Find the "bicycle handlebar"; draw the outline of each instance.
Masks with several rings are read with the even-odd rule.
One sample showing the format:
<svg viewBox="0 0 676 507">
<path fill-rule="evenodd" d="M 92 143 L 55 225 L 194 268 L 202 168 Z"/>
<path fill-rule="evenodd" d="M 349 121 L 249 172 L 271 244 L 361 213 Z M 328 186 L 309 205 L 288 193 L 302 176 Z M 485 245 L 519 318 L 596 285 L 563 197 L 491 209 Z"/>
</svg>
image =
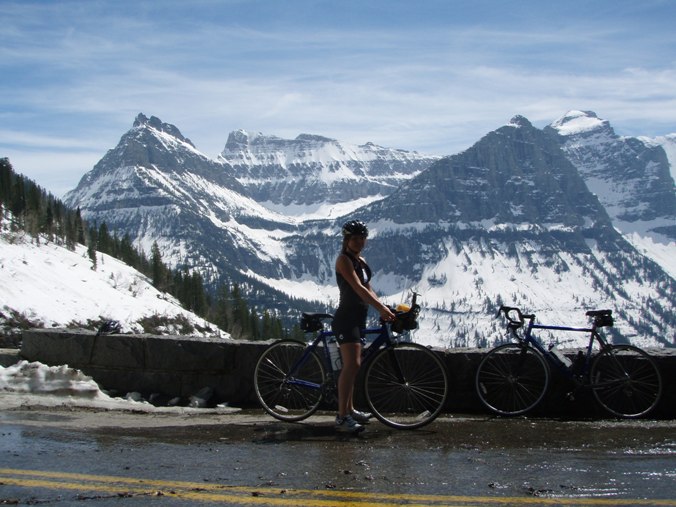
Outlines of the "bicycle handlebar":
<svg viewBox="0 0 676 507">
<path fill-rule="evenodd" d="M 400 332 L 405 329 L 414 329 L 417 325 L 416 320 L 421 307 L 417 304 L 417 298 L 420 294 L 412 290 L 411 307 L 404 311 L 396 311 L 395 308 L 390 308 L 396 316 L 394 327 L 395 332 Z M 302 312 L 301 316 L 300 327 L 304 332 L 316 332 L 324 329 L 323 320 L 335 318 L 333 314 L 323 313 Z M 386 323 L 381 320 L 381 325 L 385 325 Z"/>
<path fill-rule="evenodd" d="M 520 308 L 507 306 L 504 305 L 500 307 L 497 316 L 501 315 L 499 313 L 504 313 L 505 318 L 509 321 L 510 325 L 518 327 L 524 326 L 525 320 L 535 320 L 535 314 L 523 314 Z"/>
</svg>

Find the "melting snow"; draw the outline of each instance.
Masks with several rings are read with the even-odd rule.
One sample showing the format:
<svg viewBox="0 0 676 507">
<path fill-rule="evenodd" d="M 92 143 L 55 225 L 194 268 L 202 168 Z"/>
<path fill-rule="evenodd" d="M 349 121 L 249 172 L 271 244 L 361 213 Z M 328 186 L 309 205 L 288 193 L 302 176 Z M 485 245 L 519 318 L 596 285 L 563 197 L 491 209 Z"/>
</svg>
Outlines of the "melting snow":
<svg viewBox="0 0 676 507">
<path fill-rule="evenodd" d="M 73 252 L 52 242 L 39 241 L 22 233 L 3 232 L 0 237 L 0 312 L 6 314 L 13 310 L 33 321 L 41 321 L 45 327 L 64 327 L 70 325 L 87 324 L 88 320 L 112 319 L 120 321 L 124 332 L 142 332 L 141 326 L 137 323 L 139 319 L 155 315 L 171 318 L 181 315 L 194 325 L 207 330 L 196 334 L 229 336 L 213 325 L 182 308 L 176 299 L 155 289 L 147 278 L 137 271 L 111 256 L 97 253 L 97 269 L 93 269 L 85 247 L 78 244 Z"/>
</svg>

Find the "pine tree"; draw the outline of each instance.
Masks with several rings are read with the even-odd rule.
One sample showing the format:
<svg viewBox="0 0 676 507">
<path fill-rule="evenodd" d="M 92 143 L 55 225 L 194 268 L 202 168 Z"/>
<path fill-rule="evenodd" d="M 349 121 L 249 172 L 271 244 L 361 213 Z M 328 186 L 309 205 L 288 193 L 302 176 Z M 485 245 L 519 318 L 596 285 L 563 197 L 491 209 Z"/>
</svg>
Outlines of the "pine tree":
<svg viewBox="0 0 676 507">
<path fill-rule="evenodd" d="M 230 329 L 232 320 L 232 306 L 230 303 L 231 295 L 226 284 L 221 284 L 218 288 L 216 294 L 216 298 L 210 314 L 210 321 L 217 325 L 221 329 L 227 331 Z"/>
<path fill-rule="evenodd" d="M 11 194 L 13 174 L 13 170 L 10 162 L 8 158 L 0 158 L 0 204 L 7 208 L 11 201 Z"/>
<path fill-rule="evenodd" d="M 100 252 L 108 254 L 112 254 L 112 239 L 109 233 L 107 224 L 104 222 L 99 226 L 97 238 L 96 249 Z"/>
<path fill-rule="evenodd" d="M 265 339 L 275 338 L 273 328 L 273 320 L 269 313 L 266 309 L 263 314 L 261 325 L 261 335 L 262 339 L 267 340 Z"/>
<path fill-rule="evenodd" d="M 23 214 L 26 208 L 26 202 L 24 188 L 24 182 L 22 178 L 18 178 L 13 184 L 12 187 L 10 205 L 10 210 L 18 223 L 19 227 L 23 226 L 22 220 Z"/>
<path fill-rule="evenodd" d="M 81 216 L 81 211 L 79 207 L 78 207 L 75 214 L 76 241 L 80 244 L 85 244 L 85 225 L 83 220 Z"/>
<path fill-rule="evenodd" d="M 169 273 L 162 260 L 162 256 L 156 241 L 154 241 L 151 250 L 150 268 L 151 272 L 152 283 L 158 290 L 167 291 L 169 287 Z"/>
<path fill-rule="evenodd" d="M 189 277 L 189 309 L 198 315 L 204 317 L 207 313 L 207 299 L 202 276 L 196 269 Z"/>
<path fill-rule="evenodd" d="M 94 242 L 90 242 L 88 246 L 87 251 L 89 257 L 92 262 L 92 270 L 96 271 L 97 269 L 97 252 L 94 246 Z"/>
</svg>

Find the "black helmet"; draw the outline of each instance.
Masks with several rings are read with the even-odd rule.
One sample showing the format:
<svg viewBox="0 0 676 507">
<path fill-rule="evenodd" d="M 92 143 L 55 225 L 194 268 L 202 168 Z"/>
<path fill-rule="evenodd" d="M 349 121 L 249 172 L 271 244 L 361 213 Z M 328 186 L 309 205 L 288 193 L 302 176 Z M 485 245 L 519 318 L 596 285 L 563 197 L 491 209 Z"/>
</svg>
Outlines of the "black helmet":
<svg viewBox="0 0 676 507">
<path fill-rule="evenodd" d="M 360 236 L 368 236 L 368 229 L 366 225 L 362 222 L 358 220 L 352 220 L 344 223 L 342 230 L 343 236 L 359 235 Z"/>
</svg>

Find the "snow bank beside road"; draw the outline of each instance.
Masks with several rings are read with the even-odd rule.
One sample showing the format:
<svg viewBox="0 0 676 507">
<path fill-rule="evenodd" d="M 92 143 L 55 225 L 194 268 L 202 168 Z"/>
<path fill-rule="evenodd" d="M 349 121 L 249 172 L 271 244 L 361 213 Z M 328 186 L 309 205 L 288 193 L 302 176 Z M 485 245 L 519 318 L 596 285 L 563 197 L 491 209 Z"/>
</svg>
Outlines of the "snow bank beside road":
<svg viewBox="0 0 676 507">
<path fill-rule="evenodd" d="M 224 414 L 236 412 L 241 409 L 222 405 L 209 409 L 193 406 L 157 407 L 146 401 L 138 399 L 137 393 L 129 393 L 126 398 L 114 398 L 105 393 L 93 379 L 82 372 L 66 365 L 56 366 L 48 366 L 41 363 L 22 360 L 16 364 L 5 368 L 0 366 L 0 408 L 8 409 L 31 406 L 50 407 L 70 407 L 91 408 L 109 410 L 124 410 L 138 412 L 180 414 Z"/>
</svg>

